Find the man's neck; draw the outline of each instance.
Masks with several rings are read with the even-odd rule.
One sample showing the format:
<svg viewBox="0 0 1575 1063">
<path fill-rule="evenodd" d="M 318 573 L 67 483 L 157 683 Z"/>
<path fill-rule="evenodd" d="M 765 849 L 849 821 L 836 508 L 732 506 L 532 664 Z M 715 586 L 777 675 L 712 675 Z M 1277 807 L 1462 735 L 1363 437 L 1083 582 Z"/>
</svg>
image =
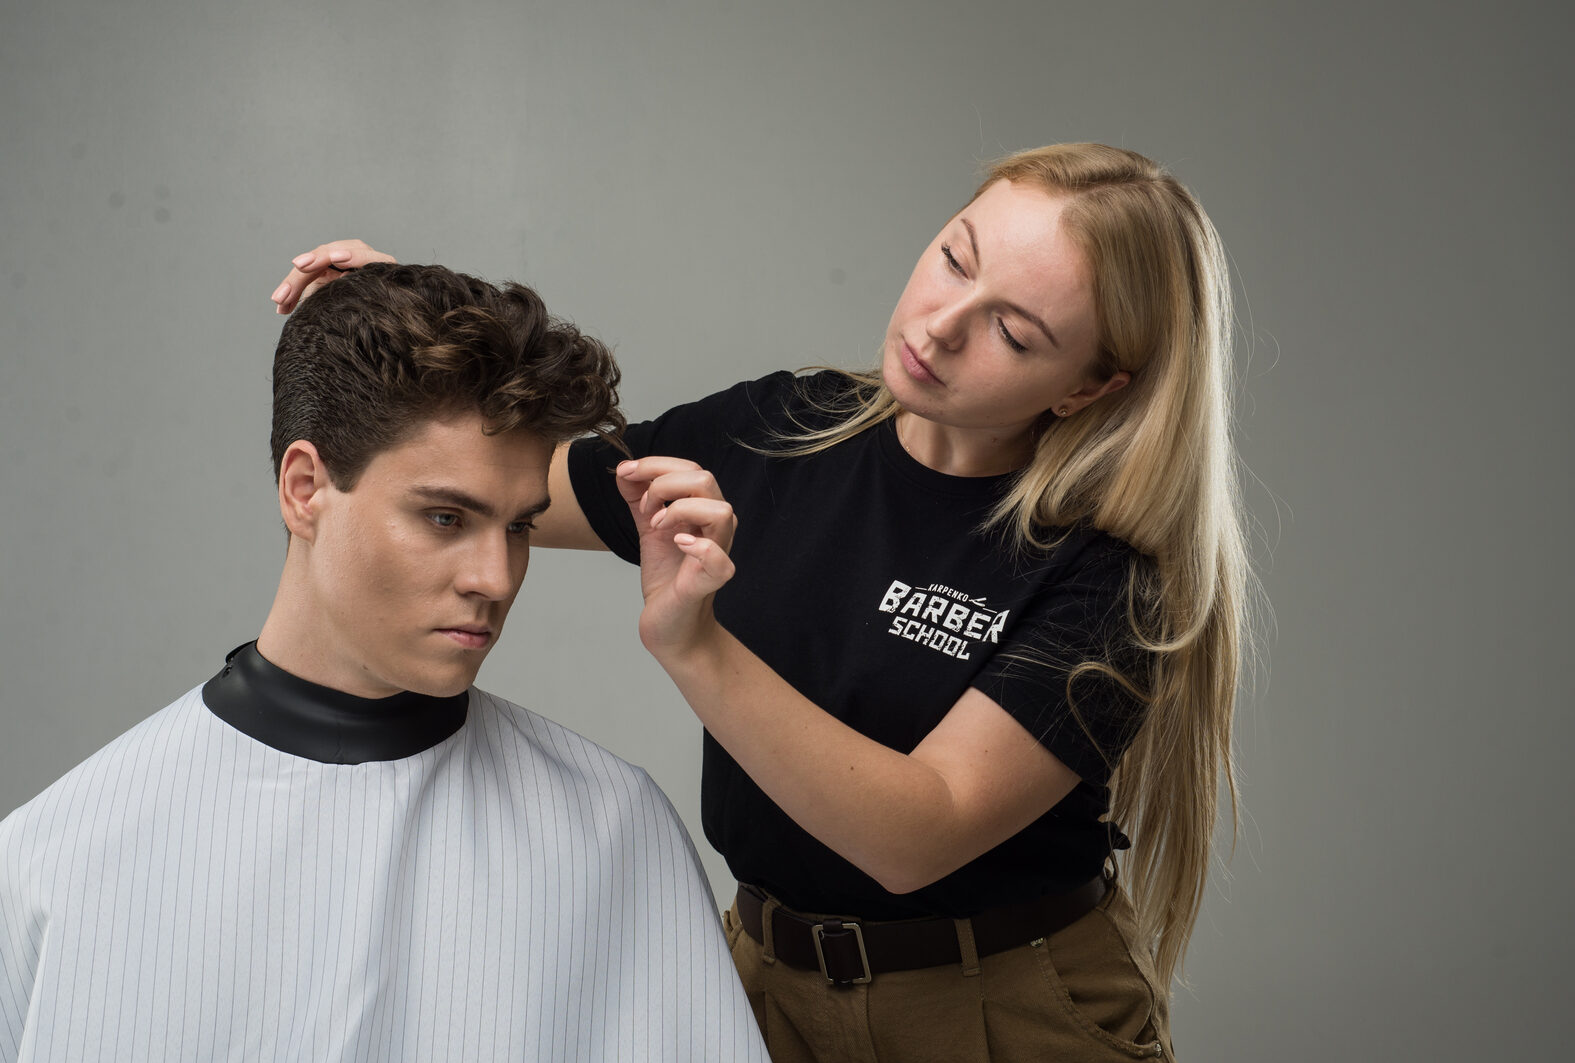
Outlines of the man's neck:
<svg viewBox="0 0 1575 1063">
<path fill-rule="evenodd" d="M 297 553 L 297 544 L 293 543 L 274 601 L 257 640 L 257 650 L 270 663 L 303 680 L 360 698 L 383 698 L 402 692 L 402 688 L 388 685 L 360 666 L 353 656 L 340 650 L 345 641 L 331 626 L 325 628 L 326 611 L 316 607 L 300 569 L 303 563 Z"/>
</svg>

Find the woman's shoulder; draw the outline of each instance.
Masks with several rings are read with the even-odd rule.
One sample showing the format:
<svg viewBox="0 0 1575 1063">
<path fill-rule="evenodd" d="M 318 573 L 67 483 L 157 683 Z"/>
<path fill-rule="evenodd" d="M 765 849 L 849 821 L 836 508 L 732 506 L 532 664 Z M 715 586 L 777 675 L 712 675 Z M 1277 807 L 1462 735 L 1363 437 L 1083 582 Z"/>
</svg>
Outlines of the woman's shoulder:
<svg viewBox="0 0 1575 1063">
<path fill-rule="evenodd" d="M 783 370 L 739 383 L 701 399 L 689 407 L 694 414 L 725 425 L 734 432 L 748 434 L 751 428 L 764 429 L 767 436 L 792 436 L 821 429 L 845 420 L 870 394 L 872 383 L 858 374 L 832 368 L 815 368 L 796 372 Z"/>
<path fill-rule="evenodd" d="M 774 401 L 791 411 L 822 411 L 843 416 L 866 400 L 876 385 L 867 375 L 830 367 L 813 367 L 794 371 L 779 371 L 743 385 L 758 402 Z"/>
<path fill-rule="evenodd" d="M 1043 560 L 1054 571 L 1059 580 L 1077 579 L 1083 582 L 1123 586 L 1135 572 L 1146 572 L 1154 563 L 1154 559 L 1120 537 L 1090 524 L 1082 523 L 1070 527 L 1056 530 Z"/>
<path fill-rule="evenodd" d="M 1108 563 L 1133 564 L 1147 564 L 1153 562 L 1152 558 L 1127 541 L 1112 533 L 1098 528 L 1092 528 L 1090 532 L 1087 550 L 1092 558 Z"/>
</svg>

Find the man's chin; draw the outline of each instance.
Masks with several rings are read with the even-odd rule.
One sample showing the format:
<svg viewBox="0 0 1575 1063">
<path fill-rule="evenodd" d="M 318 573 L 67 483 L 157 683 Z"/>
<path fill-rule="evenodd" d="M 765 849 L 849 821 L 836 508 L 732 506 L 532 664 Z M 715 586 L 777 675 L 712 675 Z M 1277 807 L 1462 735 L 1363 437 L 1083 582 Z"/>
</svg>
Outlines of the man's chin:
<svg viewBox="0 0 1575 1063">
<path fill-rule="evenodd" d="M 413 668 L 400 678 L 407 690 L 432 697 L 447 698 L 463 693 L 474 683 L 479 667 L 451 667 Z"/>
<path fill-rule="evenodd" d="M 468 690 L 474 681 L 474 673 L 465 677 L 456 679 L 418 679 L 419 685 L 412 685 L 407 688 L 413 692 L 439 698 L 453 697 Z"/>
<path fill-rule="evenodd" d="M 473 684 L 491 645 L 478 650 L 456 648 L 446 636 L 434 635 L 420 645 L 411 646 L 401 658 L 396 658 L 399 671 L 398 679 L 408 691 L 434 697 L 451 697 L 467 690 Z"/>
</svg>

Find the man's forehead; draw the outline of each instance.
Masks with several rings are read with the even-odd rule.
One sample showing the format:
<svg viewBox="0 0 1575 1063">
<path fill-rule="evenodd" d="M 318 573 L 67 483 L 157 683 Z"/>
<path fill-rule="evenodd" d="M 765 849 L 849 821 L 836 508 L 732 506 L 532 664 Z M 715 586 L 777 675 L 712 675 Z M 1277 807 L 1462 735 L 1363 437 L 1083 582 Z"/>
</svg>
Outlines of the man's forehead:
<svg viewBox="0 0 1575 1063">
<path fill-rule="evenodd" d="M 439 488 L 485 497 L 494 505 L 532 504 L 545 490 L 545 480 L 554 447 L 553 442 L 524 428 L 489 434 L 486 422 L 478 412 L 430 419 L 417 425 L 401 442 L 376 454 L 368 464 L 366 474 L 383 482 L 385 486 Z"/>
<path fill-rule="evenodd" d="M 438 416 L 415 422 L 398 443 L 387 449 L 409 453 L 442 449 L 475 455 L 478 459 L 514 454 L 526 461 L 543 453 L 550 455 L 553 443 L 524 426 L 500 432 L 493 430 L 489 422 L 476 410 Z"/>
</svg>

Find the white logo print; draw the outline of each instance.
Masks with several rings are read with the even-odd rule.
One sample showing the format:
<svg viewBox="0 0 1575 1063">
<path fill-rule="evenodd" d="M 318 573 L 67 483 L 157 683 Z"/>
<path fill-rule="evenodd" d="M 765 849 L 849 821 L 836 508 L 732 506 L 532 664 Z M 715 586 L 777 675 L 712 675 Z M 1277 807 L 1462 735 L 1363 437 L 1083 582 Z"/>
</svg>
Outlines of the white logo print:
<svg viewBox="0 0 1575 1063">
<path fill-rule="evenodd" d="M 918 590 L 899 580 L 893 580 L 879 603 L 880 612 L 896 614 L 887 633 L 917 642 L 960 660 L 969 660 L 973 643 L 981 640 L 997 643 L 1010 610 L 991 610 L 983 598 L 974 598 L 947 586 L 933 583 Z"/>
</svg>

